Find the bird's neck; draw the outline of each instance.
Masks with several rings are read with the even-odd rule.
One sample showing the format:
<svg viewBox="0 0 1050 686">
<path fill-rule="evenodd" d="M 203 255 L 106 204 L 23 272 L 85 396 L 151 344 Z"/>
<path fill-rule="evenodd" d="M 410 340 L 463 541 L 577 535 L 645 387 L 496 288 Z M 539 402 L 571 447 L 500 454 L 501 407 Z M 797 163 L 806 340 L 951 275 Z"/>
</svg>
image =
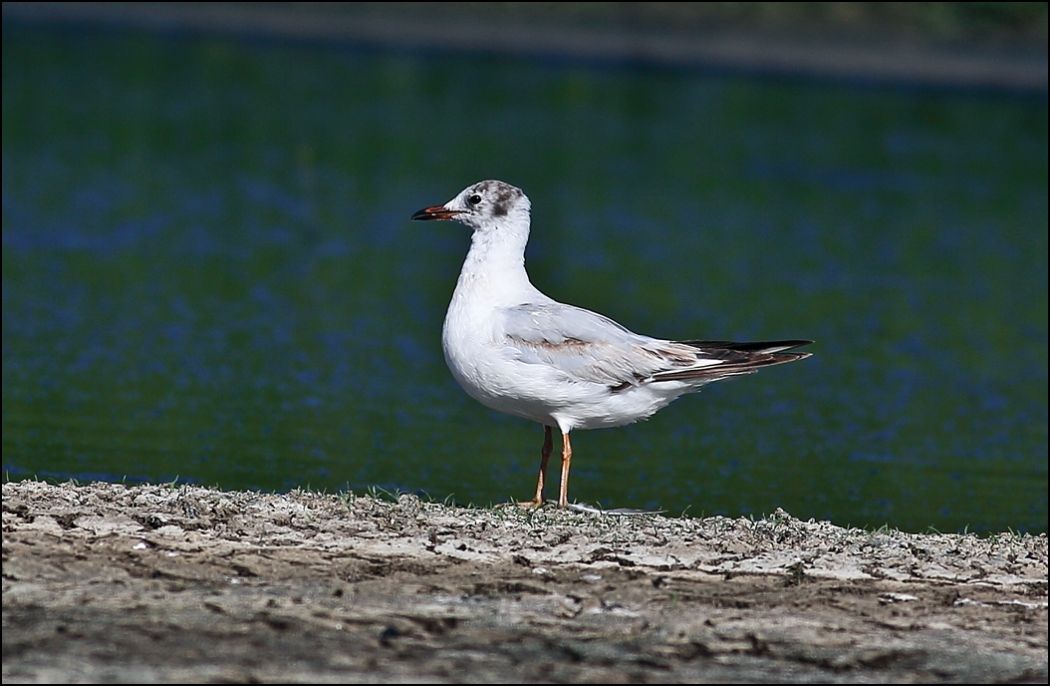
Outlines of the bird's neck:
<svg viewBox="0 0 1050 686">
<path fill-rule="evenodd" d="M 529 235 L 529 226 L 527 221 L 515 221 L 474 232 L 470 249 L 464 262 L 456 288 L 456 296 L 482 297 L 493 302 L 518 304 L 522 295 L 535 290 L 529 280 L 524 263 L 524 253 Z"/>
</svg>

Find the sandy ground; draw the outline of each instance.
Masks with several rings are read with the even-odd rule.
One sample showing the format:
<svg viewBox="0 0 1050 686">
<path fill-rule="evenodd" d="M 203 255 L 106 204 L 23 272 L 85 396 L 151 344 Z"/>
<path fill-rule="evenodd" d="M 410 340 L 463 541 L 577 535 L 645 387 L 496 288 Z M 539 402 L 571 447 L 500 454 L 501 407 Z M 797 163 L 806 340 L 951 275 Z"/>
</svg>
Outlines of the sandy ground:
<svg viewBox="0 0 1050 686">
<path fill-rule="evenodd" d="M 922 535 L 840 528 L 824 522 L 802 522 L 781 511 L 763 520 L 590 514 L 555 510 L 463 509 L 401 496 L 396 503 L 365 496 L 226 492 L 186 486 L 56 485 L 29 481 L 3 484 L 3 682 L 138 681 L 402 681 L 457 682 L 850 681 L 1046 682 L 1047 676 L 1047 536 Z"/>
</svg>

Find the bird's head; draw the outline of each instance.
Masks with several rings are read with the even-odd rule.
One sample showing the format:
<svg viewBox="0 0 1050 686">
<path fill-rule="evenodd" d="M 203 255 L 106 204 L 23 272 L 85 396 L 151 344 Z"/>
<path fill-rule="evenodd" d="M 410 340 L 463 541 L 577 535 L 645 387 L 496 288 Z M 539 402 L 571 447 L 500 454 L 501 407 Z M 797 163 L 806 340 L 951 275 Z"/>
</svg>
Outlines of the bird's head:
<svg viewBox="0 0 1050 686">
<path fill-rule="evenodd" d="M 468 186 L 455 197 L 443 205 L 427 207 L 418 211 L 411 216 L 412 220 L 454 220 L 476 230 L 483 230 L 509 221 L 513 222 L 528 221 L 531 205 L 529 199 L 519 188 L 498 180 L 485 180 Z"/>
</svg>

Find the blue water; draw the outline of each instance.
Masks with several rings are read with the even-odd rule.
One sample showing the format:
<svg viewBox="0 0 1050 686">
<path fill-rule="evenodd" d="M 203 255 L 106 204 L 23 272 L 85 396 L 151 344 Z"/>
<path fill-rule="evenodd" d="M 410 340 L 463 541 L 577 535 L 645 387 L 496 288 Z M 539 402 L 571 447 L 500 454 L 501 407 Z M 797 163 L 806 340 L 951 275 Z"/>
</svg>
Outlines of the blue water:
<svg viewBox="0 0 1050 686">
<path fill-rule="evenodd" d="M 3 463 L 7 476 L 193 482 L 232 488 L 400 488 L 482 505 L 531 495 L 542 437 L 540 427 L 490 412 L 461 393 L 443 365 L 440 326 L 469 238 L 457 225 L 411 223 L 408 215 L 482 178 L 501 178 L 527 190 L 535 209 L 528 263 L 533 281 L 552 296 L 608 314 L 636 331 L 671 338 L 815 338 L 813 359 L 712 386 L 633 427 L 575 434 L 572 497 L 602 505 L 737 515 L 784 509 L 845 524 L 943 530 L 1047 530 L 1047 97 L 927 90 L 511 58 L 353 50 L 352 46 L 113 31 L 57 30 L 5 22 L 3 46 Z"/>
</svg>

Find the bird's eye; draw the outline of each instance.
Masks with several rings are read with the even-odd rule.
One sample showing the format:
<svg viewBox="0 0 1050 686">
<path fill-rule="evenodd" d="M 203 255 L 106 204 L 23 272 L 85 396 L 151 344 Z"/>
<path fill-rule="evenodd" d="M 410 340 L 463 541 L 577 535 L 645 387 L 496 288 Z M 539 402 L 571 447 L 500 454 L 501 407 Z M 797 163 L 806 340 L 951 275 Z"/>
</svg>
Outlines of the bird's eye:
<svg viewBox="0 0 1050 686">
<path fill-rule="evenodd" d="M 481 201 L 482 197 L 478 194 L 474 194 L 469 196 L 467 200 L 470 205 L 478 205 Z"/>
</svg>

